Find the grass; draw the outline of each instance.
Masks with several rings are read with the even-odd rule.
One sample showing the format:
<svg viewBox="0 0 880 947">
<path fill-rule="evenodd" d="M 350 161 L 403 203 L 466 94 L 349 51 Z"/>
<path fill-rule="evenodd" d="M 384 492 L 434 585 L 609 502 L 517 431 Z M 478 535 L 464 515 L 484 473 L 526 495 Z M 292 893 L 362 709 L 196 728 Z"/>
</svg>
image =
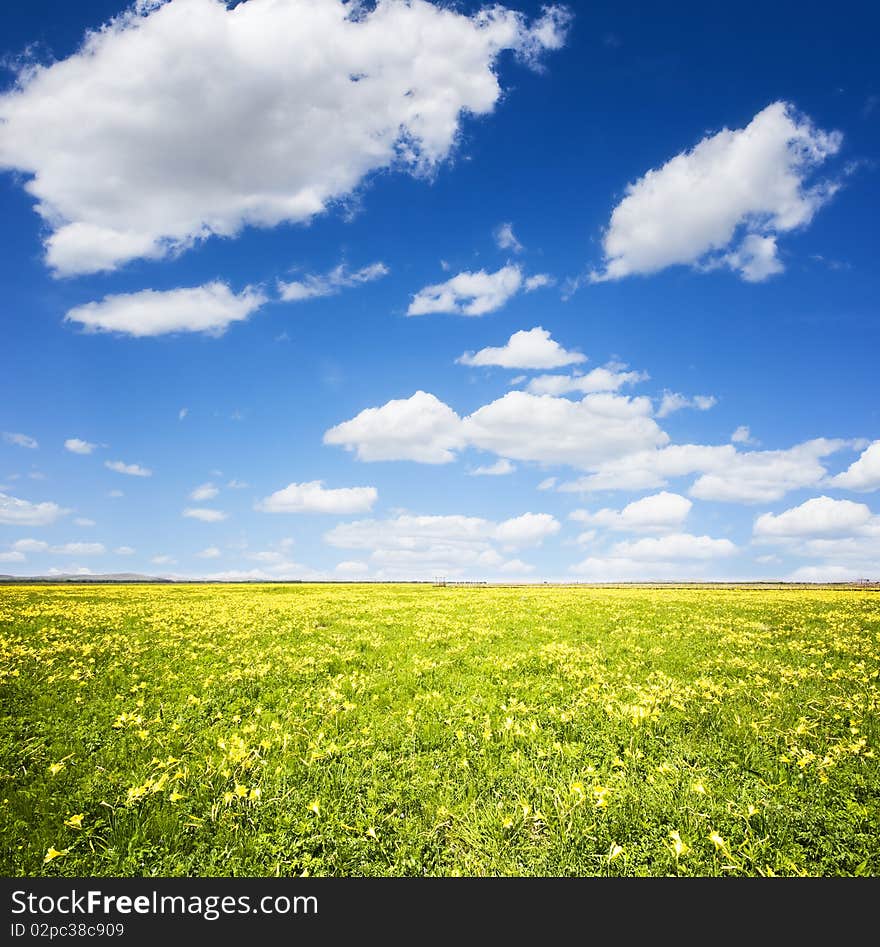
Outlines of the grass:
<svg viewBox="0 0 880 947">
<path fill-rule="evenodd" d="M 880 695 L 880 594 L 857 591 L 688 589 L 488 588 L 346 585 L 0 587 L 0 870 L 13 876 L 526 875 L 880 875 L 880 778 L 877 753 Z"/>
</svg>

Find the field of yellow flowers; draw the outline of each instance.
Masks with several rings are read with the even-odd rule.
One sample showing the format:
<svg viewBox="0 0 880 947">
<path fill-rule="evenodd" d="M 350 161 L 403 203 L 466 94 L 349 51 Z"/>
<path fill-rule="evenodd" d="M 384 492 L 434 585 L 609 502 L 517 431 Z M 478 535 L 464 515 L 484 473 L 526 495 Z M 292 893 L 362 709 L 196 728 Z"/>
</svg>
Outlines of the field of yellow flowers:
<svg viewBox="0 0 880 947">
<path fill-rule="evenodd" d="M 175 585 L 167 586 L 0 586 L 0 868 L 6 876 L 477 875 L 880 875 L 880 679 L 880 594 L 871 591 L 512 587 L 443 588 L 424 585 Z"/>
</svg>

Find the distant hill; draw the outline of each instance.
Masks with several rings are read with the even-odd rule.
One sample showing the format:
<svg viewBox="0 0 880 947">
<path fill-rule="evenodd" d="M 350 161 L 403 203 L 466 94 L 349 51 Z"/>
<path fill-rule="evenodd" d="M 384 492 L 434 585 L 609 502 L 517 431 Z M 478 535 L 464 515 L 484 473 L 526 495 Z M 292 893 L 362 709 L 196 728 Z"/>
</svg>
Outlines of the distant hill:
<svg viewBox="0 0 880 947">
<path fill-rule="evenodd" d="M 22 576 L 0 575 L 0 582 L 9 583 L 57 583 L 62 582 L 91 583 L 169 583 L 174 580 L 168 578 L 148 576 L 134 573 L 112 573 L 110 574 L 57 574 L 42 576 Z"/>
</svg>

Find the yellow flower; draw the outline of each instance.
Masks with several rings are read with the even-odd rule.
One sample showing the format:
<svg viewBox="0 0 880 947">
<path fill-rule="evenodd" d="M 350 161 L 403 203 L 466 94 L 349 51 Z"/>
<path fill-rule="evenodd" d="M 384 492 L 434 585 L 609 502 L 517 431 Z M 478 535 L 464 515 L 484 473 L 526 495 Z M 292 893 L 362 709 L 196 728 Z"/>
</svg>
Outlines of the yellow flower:
<svg viewBox="0 0 880 947">
<path fill-rule="evenodd" d="M 235 798 L 235 794 L 230 791 L 226 791 L 223 795 L 223 802 L 226 804 L 230 804 Z"/>
<path fill-rule="evenodd" d="M 81 812 L 80 814 L 75 814 L 69 817 L 64 823 L 67 826 L 76 829 L 81 829 L 84 816 Z"/>
<path fill-rule="evenodd" d="M 702 782 L 697 782 L 693 784 L 691 788 L 694 793 L 701 795 L 705 794 L 707 790 L 706 789 Z"/>
<path fill-rule="evenodd" d="M 235 787 L 235 794 L 239 797 L 245 797 L 248 795 L 248 791 L 247 787 L 241 784 L 237 784 Z"/>
<path fill-rule="evenodd" d="M 49 847 L 43 861 L 44 865 L 56 858 L 67 854 L 69 850 L 67 849 L 61 850 L 57 850 L 53 847 Z"/>
<path fill-rule="evenodd" d="M 376 831 L 374 827 L 369 827 L 366 831 L 366 835 L 374 839 L 377 839 L 377 835 Z"/>
<path fill-rule="evenodd" d="M 683 856 L 689 851 L 689 847 L 684 843 L 678 831 L 673 829 L 670 833 L 670 843 L 677 858 Z"/>
<path fill-rule="evenodd" d="M 258 800 L 261 796 L 261 790 L 258 786 L 250 790 L 249 799 L 253 801 Z"/>
<path fill-rule="evenodd" d="M 48 770 L 52 776 L 56 776 L 58 773 L 64 769 L 64 762 L 62 761 L 51 764 L 48 768 Z"/>
<path fill-rule="evenodd" d="M 714 831 L 709 834 L 708 838 L 715 846 L 717 850 L 726 851 L 727 845 L 726 841 L 716 832 Z"/>
<path fill-rule="evenodd" d="M 319 801 L 316 797 L 308 806 L 308 811 L 312 812 L 317 817 L 320 813 L 320 806 Z"/>
<path fill-rule="evenodd" d="M 623 852 L 623 847 L 618 844 L 614 843 L 610 847 L 607 859 L 609 863 L 619 857 Z"/>
<path fill-rule="evenodd" d="M 174 791 L 169 794 L 168 798 L 170 802 L 174 803 L 186 797 L 182 794 L 176 791 Z"/>
</svg>

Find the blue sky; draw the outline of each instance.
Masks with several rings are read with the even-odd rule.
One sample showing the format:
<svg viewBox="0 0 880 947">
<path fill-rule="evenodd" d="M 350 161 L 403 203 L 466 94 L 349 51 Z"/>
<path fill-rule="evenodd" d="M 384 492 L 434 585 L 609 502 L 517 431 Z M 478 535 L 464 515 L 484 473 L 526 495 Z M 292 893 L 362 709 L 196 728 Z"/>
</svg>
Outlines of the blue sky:
<svg viewBox="0 0 880 947">
<path fill-rule="evenodd" d="M 0 393 L 0 573 L 23 575 L 81 571 L 254 578 L 475 578 L 497 580 L 880 579 L 880 453 L 876 239 L 880 87 L 874 45 L 878 16 L 866 4 L 838 5 L 834 16 L 806 17 L 795 4 L 708 5 L 516 4 L 487 13 L 476 4 L 345 4 L 332 0 L 171 0 L 138 4 L 32 2 L 3 9 L 5 81 L 0 101 L 0 211 L 4 346 Z"/>
</svg>

